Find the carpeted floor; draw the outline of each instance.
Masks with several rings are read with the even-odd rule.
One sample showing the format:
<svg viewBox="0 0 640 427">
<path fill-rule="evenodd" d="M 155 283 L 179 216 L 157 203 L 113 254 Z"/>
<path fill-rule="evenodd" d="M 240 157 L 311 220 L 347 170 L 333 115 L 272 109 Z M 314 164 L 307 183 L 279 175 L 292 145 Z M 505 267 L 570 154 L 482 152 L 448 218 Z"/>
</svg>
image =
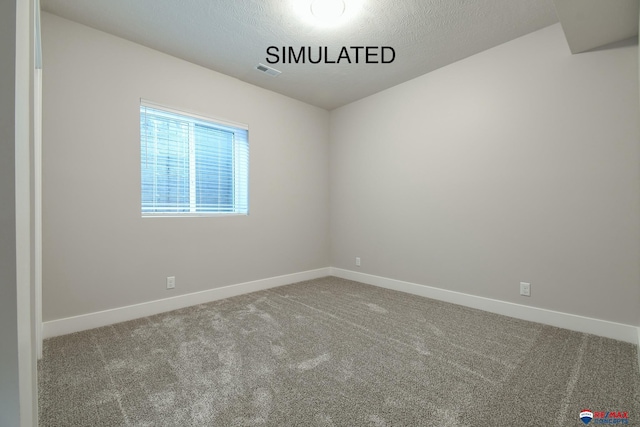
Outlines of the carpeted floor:
<svg viewBox="0 0 640 427">
<path fill-rule="evenodd" d="M 630 425 L 640 425 L 640 382 L 634 345 L 550 327 L 332 277 L 328 277 L 223 300 L 124 323 L 46 340 L 39 368 L 40 426 L 401 426 L 580 426 L 579 412 L 586 408 L 596 412 L 627 411 Z"/>
</svg>

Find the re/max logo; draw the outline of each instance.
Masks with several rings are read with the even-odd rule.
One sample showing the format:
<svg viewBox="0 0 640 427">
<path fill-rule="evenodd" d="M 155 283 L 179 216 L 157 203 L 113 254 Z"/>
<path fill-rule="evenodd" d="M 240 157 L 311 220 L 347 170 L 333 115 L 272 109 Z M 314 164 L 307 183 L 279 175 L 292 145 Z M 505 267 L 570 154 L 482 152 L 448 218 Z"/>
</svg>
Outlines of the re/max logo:
<svg viewBox="0 0 640 427">
<path fill-rule="evenodd" d="M 609 425 L 616 424 L 629 425 L 629 416 L 628 412 L 614 411 L 604 412 L 606 411 L 593 411 L 593 424 L 605 424 Z"/>
<path fill-rule="evenodd" d="M 598 418 L 609 418 L 628 419 L 629 417 L 628 412 L 615 411 L 607 412 L 601 411 L 599 412 L 593 412 L 593 417 L 597 419 Z"/>
<path fill-rule="evenodd" d="M 327 64 L 353 63 L 382 64 L 387 64 L 392 63 L 395 59 L 396 53 L 393 47 L 387 46 L 342 46 L 339 51 L 330 52 L 328 46 L 319 46 L 315 47 L 307 46 L 296 47 L 288 46 L 269 46 L 266 51 L 267 55 L 266 61 L 271 64 L 282 63 L 288 63 L 303 64 L 307 63 L 316 64 L 322 63 Z"/>
</svg>

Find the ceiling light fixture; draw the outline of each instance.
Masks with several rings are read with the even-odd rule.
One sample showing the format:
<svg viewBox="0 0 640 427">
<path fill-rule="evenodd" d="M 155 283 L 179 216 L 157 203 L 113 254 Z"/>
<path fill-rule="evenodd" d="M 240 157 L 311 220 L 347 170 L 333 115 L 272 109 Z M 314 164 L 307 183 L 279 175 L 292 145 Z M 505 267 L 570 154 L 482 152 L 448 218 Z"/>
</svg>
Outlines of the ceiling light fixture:
<svg viewBox="0 0 640 427">
<path fill-rule="evenodd" d="M 330 22 L 334 22 L 340 18 L 344 14 L 345 8 L 345 4 L 343 0 L 313 0 L 310 6 L 311 12 L 315 18 L 323 22 L 329 23 Z"/>
<path fill-rule="evenodd" d="M 367 0 L 289 0 L 294 12 L 302 22 L 320 29 L 328 29 L 340 27 L 358 18 L 363 4 Z"/>
</svg>

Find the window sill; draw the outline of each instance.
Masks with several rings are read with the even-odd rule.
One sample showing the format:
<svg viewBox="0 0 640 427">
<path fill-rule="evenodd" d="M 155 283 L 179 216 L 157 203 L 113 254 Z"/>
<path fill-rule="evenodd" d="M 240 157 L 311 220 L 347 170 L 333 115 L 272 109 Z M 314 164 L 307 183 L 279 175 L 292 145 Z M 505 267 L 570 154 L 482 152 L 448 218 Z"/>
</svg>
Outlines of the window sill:
<svg viewBox="0 0 640 427">
<path fill-rule="evenodd" d="M 182 213 L 178 214 L 166 213 L 145 213 L 140 216 L 143 218 L 183 218 L 206 217 L 219 217 L 242 216 L 248 216 L 248 213 L 244 214 L 245 213 Z"/>
</svg>

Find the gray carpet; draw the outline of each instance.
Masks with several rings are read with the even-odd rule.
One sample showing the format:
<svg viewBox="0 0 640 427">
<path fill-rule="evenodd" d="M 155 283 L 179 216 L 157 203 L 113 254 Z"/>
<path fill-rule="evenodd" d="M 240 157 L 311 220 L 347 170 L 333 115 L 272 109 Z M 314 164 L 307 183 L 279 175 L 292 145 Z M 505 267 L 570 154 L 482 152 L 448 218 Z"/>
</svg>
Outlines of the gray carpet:
<svg viewBox="0 0 640 427">
<path fill-rule="evenodd" d="M 528 322 L 336 278 L 328 277 L 223 300 L 146 318 L 46 340 L 39 369 L 40 426 L 511 426 L 580 426 L 579 411 L 628 411 L 630 425 L 640 425 L 640 382 L 634 345 Z"/>
</svg>

